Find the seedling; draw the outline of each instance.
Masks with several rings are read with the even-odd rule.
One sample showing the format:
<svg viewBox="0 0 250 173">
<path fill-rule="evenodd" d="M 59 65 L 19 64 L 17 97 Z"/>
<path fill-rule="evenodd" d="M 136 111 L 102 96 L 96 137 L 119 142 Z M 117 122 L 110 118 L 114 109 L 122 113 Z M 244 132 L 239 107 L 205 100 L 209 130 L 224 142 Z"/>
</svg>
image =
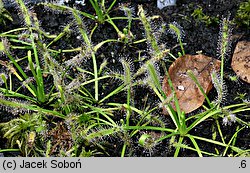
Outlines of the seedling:
<svg viewBox="0 0 250 173">
<path fill-rule="evenodd" d="M 236 15 L 236 23 L 239 25 L 244 25 L 248 27 L 250 26 L 250 0 L 244 2 L 243 1 L 240 5 Z"/>
<path fill-rule="evenodd" d="M 208 26 L 214 23 L 217 24 L 219 24 L 219 18 L 217 17 L 211 17 L 207 15 L 203 12 L 203 8 L 201 6 L 197 6 L 199 7 L 195 9 L 191 16 L 198 22 L 199 20 L 199 22 L 203 22 Z"/>
</svg>

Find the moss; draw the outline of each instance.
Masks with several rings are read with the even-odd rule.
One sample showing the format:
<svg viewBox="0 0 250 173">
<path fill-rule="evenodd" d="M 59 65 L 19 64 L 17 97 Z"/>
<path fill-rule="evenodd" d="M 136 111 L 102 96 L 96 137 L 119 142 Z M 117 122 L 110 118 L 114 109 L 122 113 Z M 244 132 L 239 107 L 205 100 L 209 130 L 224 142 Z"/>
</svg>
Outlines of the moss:
<svg viewBox="0 0 250 173">
<path fill-rule="evenodd" d="M 250 25 L 250 0 L 249 0 L 245 2 L 243 2 L 241 3 L 236 15 L 236 17 L 235 17 L 237 25 L 241 26 L 245 26 L 249 27 Z"/>
</svg>

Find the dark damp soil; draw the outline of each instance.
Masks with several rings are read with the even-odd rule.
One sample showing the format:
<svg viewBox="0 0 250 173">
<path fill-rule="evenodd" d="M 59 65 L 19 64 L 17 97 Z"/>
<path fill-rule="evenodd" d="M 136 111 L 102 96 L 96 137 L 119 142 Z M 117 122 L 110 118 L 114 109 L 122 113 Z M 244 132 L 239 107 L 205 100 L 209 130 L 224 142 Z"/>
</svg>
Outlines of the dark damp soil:
<svg viewBox="0 0 250 173">
<path fill-rule="evenodd" d="M 130 7 L 134 9 L 134 14 L 136 17 L 138 6 L 142 4 L 148 16 L 160 15 L 160 19 L 153 24 L 157 31 L 161 22 L 169 23 L 176 22 L 181 26 L 184 33 L 183 41 L 186 54 L 196 54 L 201 51 L 203 54 L 217 58 L 217 45 L 220 25 L 219 20 L 223 17 L 229 16 L 233 19 L 240 4 L 243 0 L 184 0 L 177 0 L 176 6 L 166 7 L 160 11 L 156 6 L 156 1 L 152 0 L 118 0 L 117 4 L 109 15 L 112 16 L 123 16 L 123 12 L 118 9 L 118 5 L 122 3 L 129 4 Z M 227 91 L 227 96 L 224 102 L 225 105 L 239 102 L 235 99 L 238 93 L 246 93 L 246 97 L 250 98 L 250 85 L 242 81 L 234 82 L 230 81 L 228 76 L 235 75 L 230 65 L 232 54 L 237 42 L 243 40 L 248 40 L 250 37 L 250 32 L 247 27 L 234 25 L 232 33 L 231 51 L 229 53 L 225 65 L 225 72 Z M 147 44 L 143 43 L 134 45 L 130 45 L 121 43 L 109 43 L 103 45 L 97 52 L 98 63 L 101 64 L 105 57 L 109 64 L 109 68 L 113 70 L 121 70 L 122 65 L 118 62 L 121 57 L 127 57 L 131 59 L 136 59 L 140 51 L 142 56 L 148 57 Z M 65 26 L 73 20 L 70 15 L 49 10 L 38 4 L 33 9 L 41 23 L 41 27 L 47 32 L 59 34 Z M 135 141 L 133 141 L 130 147 L 132 154 L 129 156 L 173 156 L 174 148 L 169 147 L 169 141 L 166 140 L 156 146 L 151 150 L 146 150 L 137 144 L 138 136 L 134 136 Z M 105 23 L 98 26 L 92 38 L 92 42 L 96 44 L 104 40 L 111 39 L 117 39 L 117 33 L 110 24 Z M 120 156 L 124 141 L 114 138 L 108 142 L 103 144 L 106 148 L 106 152 L 111 156 Z M 74 29 L 69 37 L 57 43 L 54 47 L 59 47 L 62 49 L 69 49 L 81 45 L 81 40 L 76 39 L 78 34 Z M 208 121 L 197 126 L 191 133 L 195 135 L 210 138 L 212 137 L 212 129 L 214 121 Z M 153 92 L 148 89 L 138 87 L 134 89 L 135 106 L 139 108 L 143 107 L 145 96 Z M 250 133 L 249 128 L 246 128 L 238 134 L 237 141 L 237 145 L 243 149 L 250 148 Z M 201 6 L 205 15 L 218 19 L 208 25 L 204 22 L 195 19 L 191 16 L 194 10 Z M 167 31 L 165 32 L 159 41 L 168 48 L 172 48 L 177 45 L 176 38 Z M 9 9 L 14 19 L 13 23 L 0 29 L 1 32 L 22 26 L 20 19 L 15 9 L 10 6 Z M 138 21 L 133 21 L 131 31 L 137 40 L 145 38 L 143 27 Z M 222 127 L 222 133 L 227 137 L 226 141 L 228 142 L 235 132 L 237 124 Z M 114 88 L 120 84 L 113 81 L 104 81 L 108 86 L 100 88 L 100 93 L 105 95 L 114 89 Z M 201 149 L 213 153 L 216 147 L 219 151 L 223 151 L 223 148 L 211 145 L 202 141 L 199 145 Z M 90 4 L 87 1 L 85 6 L 77 6 L 83 11 L 94 14 Z M 156 96 L 149 96 L 146 104 L 153 106 L 159 102 Z M 126 95 L 118 95 L 120 97 L 112 98 L 112 102 L 126 103 Z M 5 122 L 11 119 L 3 110 L 0 110 L 0 122 Z M 181 150 L 181 156 L 197 156 L 197 153 L 189 150 Z M 85 25 L 90 29 L 95 26 L 95 22 L 86 18 Z M 127 26 L 126 22 L 117 20 L 115 22 L 121 30 Z M 169 117 L 161 117 L 167 126 L 174 126 Z M 245 121 L 250 122 L 249 112 L 239 116 Z M 0 137 L 0 148 L 5 148 L 5 140 Z M 209 95 L 210 98 L 216 98 L 216 91 L 212 90 Z M 135 70 L 139 67 L 141 63 L 134 61 Z M 177 55 L 180 48 L 173 49 L 173 54 Z M 73 54 L 66 54 L 64 58 L 66 59 L 75 55 Z M 191 145 L 191 142 L 187 140 L 184 144 Z M 166 64 L 169 66 L 171 62 L 166 61 Z M 91 63 L 86 65 L 91 68 Z M 117 121 L 121 118 L 118 114 Z"/>
</svg>

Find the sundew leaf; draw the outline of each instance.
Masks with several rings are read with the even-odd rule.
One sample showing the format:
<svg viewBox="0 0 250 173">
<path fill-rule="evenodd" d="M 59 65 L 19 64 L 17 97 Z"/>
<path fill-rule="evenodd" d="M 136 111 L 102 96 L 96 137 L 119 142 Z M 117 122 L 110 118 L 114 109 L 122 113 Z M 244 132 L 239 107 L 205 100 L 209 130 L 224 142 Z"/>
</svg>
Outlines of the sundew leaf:
<svg viewBox="0 0 250 173">
<path fill-rule="evenodd" d="M 248 83 L 250 83 L 250 42 L 244 41 L 240 41 L 236 46 L 232 59 L 232 61 L 231 65 L 235 73 L 244 81 Z"/>
<path fill-rule="evenodd" d="M 0 52 L 3 52 L 5 50 L 3 42 L 0 42 Z"/>
<path fill-rule="evenodd" d="M 170 67 L 168 72 L 174 88 L 179 103 L 180 109 L 186 113 L 190 113 L 200 107 L 203 103 L 205 99 L 204 93 L 198 88 L 201 86 L 206 94 L 212 89 L 212 82 L 211 75 L 212 71 L 219 71 L 220 67 L 220 61 L 210 57 L 201 54 L 199 55 L 185 55 L 176 59 L 174 63 Z M 172 91 L 168 83 L 168 79 L 166 76 L 163 81 L 162 87 L 167 97 L 172 96 Z M 200 85 L 198 87 L 194 80 L 189 77 L 188 72 L 191 70 L 194 76 L 197 80 Z M 175 104 L 172 100 L 170 103 L 176 111 Z"/>
</svg>

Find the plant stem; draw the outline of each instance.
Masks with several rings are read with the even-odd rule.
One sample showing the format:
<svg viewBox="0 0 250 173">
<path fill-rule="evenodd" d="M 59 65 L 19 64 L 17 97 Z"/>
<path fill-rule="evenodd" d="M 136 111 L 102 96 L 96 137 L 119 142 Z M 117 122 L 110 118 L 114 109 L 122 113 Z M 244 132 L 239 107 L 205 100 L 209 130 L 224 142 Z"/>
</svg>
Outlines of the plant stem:
<svg viewBox="0 0 250 173">
<path fill-rule="evenodd" d="M 124 157 L 126 152 L 126 148 L 127 146 L 128 145 L 124 144 L 122 149 L 121 156 L 122 157 Z"/>
<path fill-rule="evenodd" d="M 98 87 L 98 71 L 97 66 L 96 57 L 94 52 L 91 53 L 92 57 L 94 72 L 95 86 L 95 100 L 98 101 L 99 100 L 98 95 L 99 97 L 98 89 L 99 85 Z"/>
<path fill-rule="evenodd" d="M 182 136 L 180 136 L 177 146 L 176 151 L 175 149 L 174 157 L 178 157 L 180 151 L 180 147 L 181 148 L 179 144 L 182 144 L 184 137 Z"/>
</svg>

